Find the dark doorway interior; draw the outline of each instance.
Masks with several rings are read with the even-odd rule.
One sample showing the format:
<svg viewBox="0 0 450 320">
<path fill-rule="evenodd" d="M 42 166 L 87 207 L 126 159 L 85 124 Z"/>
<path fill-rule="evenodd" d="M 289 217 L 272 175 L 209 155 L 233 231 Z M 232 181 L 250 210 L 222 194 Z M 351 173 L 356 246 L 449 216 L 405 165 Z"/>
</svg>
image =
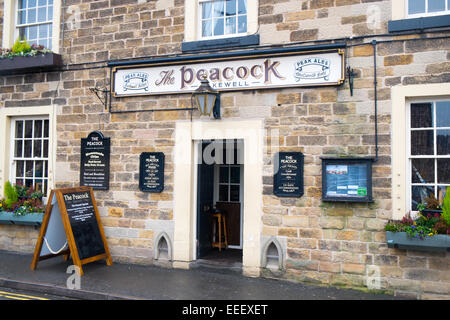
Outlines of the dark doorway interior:
<svg viewBox="0 0 450 320">
<path fill-rule="evenodd" d="M 240 167 L 242 151 L 237 149 L 244 147 L 238 145 L 237 140 L 226 143 L 226 141 L 202 141 L 199 147 L 197 185 L 197 262 L 206 264 L 233 267 L 242 266 L 242 254 L 241 233 L 242 226 L 241 211 L 242 185 L 240 180 L 243 175 L 239 172 L 244 168 Z M 212 227 L 216 220 L 213 216 L 217 209 L 225 215 L 228 243 L 231 247 L 219 249 L 212 246 L 214 234 L 217 242 L 217 225 Z M 218 143 L 214 146 L 210 145 Z"/>
</svg>

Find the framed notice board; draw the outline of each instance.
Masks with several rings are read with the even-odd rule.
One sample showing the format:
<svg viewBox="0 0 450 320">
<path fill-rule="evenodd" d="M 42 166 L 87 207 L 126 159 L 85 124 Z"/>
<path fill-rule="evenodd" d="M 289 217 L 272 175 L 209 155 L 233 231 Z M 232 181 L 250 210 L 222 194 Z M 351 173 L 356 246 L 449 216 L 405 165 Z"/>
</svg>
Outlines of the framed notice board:
<svg viewBox="0 0 450 320">
<path fill-rule="evenodd" d="M 322 158 L 322 201 L 371 202 L 372 202 L 372 168 L 373 158 Z"/>
<path fill-rule="evenodd" d="M 165 157 L 164 153 L 160 152 L 145 152 L 140 155 L 139 186 L 140 191 L 148 192 L 159 193 L 163 191 L 164 187 L 164 167 Z"/>
<path fill-rule="evenodd" d="M 89 134 L 87 138 L 82 138 L 81 141 L 80 186 L 89 186 L 96 190 L 109 190 L 110 156 L 110 138 L 104 137 L 100 131 L 94 131 Z"/>
<path fill-rule="evenodd" d="M 30 269 L 35 270 L 38 261 L 63 254 L 67 257 L 69 253 L 72 257 L 73 263 L 80 268 L 80 273 L 83 274 L 82 265 L 94 261 L 105 259 L 108 265 L 112 265 L 112 261 L 101 222 L 92 187 L 78 187 L 74 188 L 69 188 L 52 190 L 49 199 L 40 232 L 37 242 L 32 264 Z M 54 253 L 43 257 L 40 255 L 44 241 L 46 241 L 47 228 L 50 220 L 50 216 L 54 213 L 53 206 L 58 206 L 60 215 L 65 232 L 69 249 L 58 253 Z M 52 198 L 56 196 L 56 201 Z"/>
<path fill-rule="evenodd" d="M 273 191 L 276 196 L 281 197 L 301 197 L 304 193 L 304 181 L 303 177 L 304 171 L 304 155 L 300 152 L 280 152 L 275 155 L 274 164 L 274 180 Z"/>
</svg>

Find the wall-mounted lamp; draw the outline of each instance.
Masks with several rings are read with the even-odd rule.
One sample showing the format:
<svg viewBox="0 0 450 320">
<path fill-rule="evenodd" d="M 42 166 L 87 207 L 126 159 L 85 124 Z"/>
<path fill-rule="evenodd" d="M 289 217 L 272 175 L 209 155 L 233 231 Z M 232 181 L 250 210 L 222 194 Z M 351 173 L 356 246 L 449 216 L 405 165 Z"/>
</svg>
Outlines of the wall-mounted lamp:
<svg viewBox="0 0 450 320">
<path fill-rule="evenodd" d="M 209 85 L 209 82 L 206 77 L 201 80 L 200 86 L 192 93 L 192 100 L 194 100 L 202 116 L 203 115 L 211 115 L 212 111 L 214 119 L 220 119 L 220 93 L 216 91 Z"/>
</svg>

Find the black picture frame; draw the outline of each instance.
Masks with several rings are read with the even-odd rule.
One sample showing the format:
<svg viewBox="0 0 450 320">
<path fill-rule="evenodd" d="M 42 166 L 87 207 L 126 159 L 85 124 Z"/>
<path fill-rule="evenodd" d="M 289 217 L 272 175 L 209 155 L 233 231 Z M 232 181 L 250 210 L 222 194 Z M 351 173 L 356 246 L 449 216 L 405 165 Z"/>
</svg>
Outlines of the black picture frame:
<svg viewBox="0 0 450 320">
<path fill-rule="evenodd" d="M 304 193 L 304 155 L 300 152 L 279 152 L 275 155 L 274 162 L 273 193 L 279 197 L 301 197 Z"/>
<path fill-rule="evenodd" d="M 139 179 L 139 189 L 144 192 L 161 193 L 164 189 L 164 168 L 165 156 L 163 152 L 143 152 L 140 156 Z"/>
<path fill-rule="evenodd" d="M 373 202 L 372 191 L 372 170 L 373 158 L 322 158 L 322 201 L 339 202 Z M 336 178 L 336 175 L 342 175 L 342 182 L 349 178 L 344 175 L 351 175 L 350 171 L 362 173 L 363 171 L 363 178 L 366 181 L 360 185 L 360 182 L 350 185 L 348 180 L 346 185 L 339 185 L 339 178 Z M 328 191 L 333 189 L 332 184 L 336 184 L 336 191 Z M 343 191 L 338 191 L 340 186 Z"/>
</svg>

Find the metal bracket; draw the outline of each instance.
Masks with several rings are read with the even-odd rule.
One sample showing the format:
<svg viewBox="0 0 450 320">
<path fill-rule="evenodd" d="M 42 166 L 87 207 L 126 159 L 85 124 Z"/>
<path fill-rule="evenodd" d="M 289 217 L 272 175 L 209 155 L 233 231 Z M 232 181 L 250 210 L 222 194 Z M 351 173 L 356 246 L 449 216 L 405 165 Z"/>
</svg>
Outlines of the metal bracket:
<svg viewBox="0 0 450 320">
<path fill-rule="evenodd" d="M 354 72 L 354 68 L 353 70 L 350 66 L 348 67 L 347 68 L 347 76 L 349 81 L 349 85 L 350 91 L 351 96 L 353 96 L 353 92 L 354 76 L 357 74 L 355 73 Z"/>
<path fill-rule="evenodd" d="M 104 106 L 106 111 L 107 108 L 108 102 L 108 95 L 110 94 L 110 90 L 106 89 L 101 89 L 96 87 L 94 88 L 89 88 L 90 91 L 93 92 Z M 101 94 L 105 95 L 104 96 L 102 99 Z"/>
</svg>

